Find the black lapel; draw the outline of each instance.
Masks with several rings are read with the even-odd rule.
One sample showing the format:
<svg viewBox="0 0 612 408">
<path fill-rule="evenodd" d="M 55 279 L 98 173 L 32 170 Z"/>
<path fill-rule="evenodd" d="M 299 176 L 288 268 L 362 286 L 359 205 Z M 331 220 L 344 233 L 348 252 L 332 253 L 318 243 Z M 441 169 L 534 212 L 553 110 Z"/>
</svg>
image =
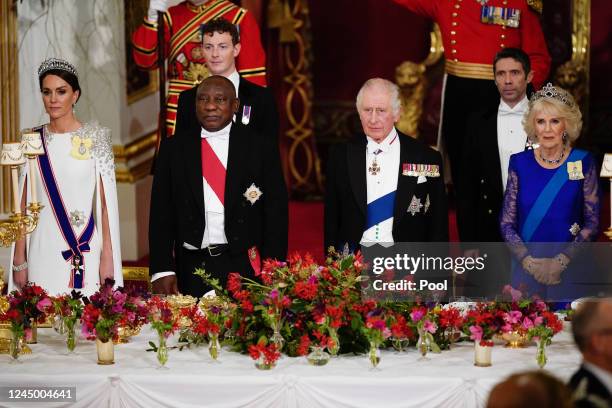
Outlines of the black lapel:
<svg viewBox="0 0 612 408">
<path fill-rule="evenodd" d="M 252 98 L 253 100 L 251 83 L 241 77 L 240 77 L 238 93 L 238 97 L 240 102 L 239 110 L 236 114 L 236 120 L 238 123 L 242 123 L 242 115 L 245 104 L 252 108 Z M 251 112 L 251 120 L 253 116 L 253 112 Z"/>
<path fill-rule="evenodd" d="M 347 156 L 348 174 L 351 188 L 355 197 L 355 199 L 364 216 L 366 215 L 367 193 L 366 166 L 366 135 L 360 135 L 356 140 L 352 140 L 347 146 Z"/>
<path fill-rule="evenodd" d="M 402 176 L 403 163 L 411 163 L 415 164 L 420 163 L 418 158 L 414 153 L 415 149 L 411 149 L 409 145 L 416 143 L 411 137 L 403 134 L 398 131 L 398 140 L 400 143 L 400 161 L 398 169 L 398 179 L 394 209 L 393 231 L 395 231 L 398 224 L 402 218 L 406 215 L 407 209 L 414 194 L 413 193 L 416 185 L 417 177 L 409 176 Z"/>
<path fill-rule="evenodd" d="M 495 188 L 501 194 L 503 187 L 502 183 L 501 166 L 499 151 L 497 117 L 498 109 L 489 112 L 483 127 L 484 133 L 481 133 L 480 138 L 480 142 L 483 146 L 482 153 L 486 156 L 482 158 L 490 163 L 490 168 L 486 169 L 490 177 L 492 184 Z"/>
<path fill-rule="evenodd" d="M 229 212 L 235 204 L 242 196 L 243 191 L 239 191 L 242 187 L 241 181 L 243 177 L 244 170 L 250 167 L 246 164 L 249 160 L 249 144 L 248 135 L 245 131 L 245 127 L 238 122 L 233 124 L 230 131 L 227 166 L 226 171 L 224 202 L 225 218 L 229 219 Z"/>
<path fill-rule="evenodd" d="M 201 143 L 201 129 L 195 125 L 189 127 L 189 132 L 178 134 L 172 137 L 179 137 L 182 143 L 183 149 L 183 155 L 185 166 L 185 178 L 193 193 L 195 200 L 200 211 L 204 214 L 204 198 L 202 172 Z"/>
</svg>

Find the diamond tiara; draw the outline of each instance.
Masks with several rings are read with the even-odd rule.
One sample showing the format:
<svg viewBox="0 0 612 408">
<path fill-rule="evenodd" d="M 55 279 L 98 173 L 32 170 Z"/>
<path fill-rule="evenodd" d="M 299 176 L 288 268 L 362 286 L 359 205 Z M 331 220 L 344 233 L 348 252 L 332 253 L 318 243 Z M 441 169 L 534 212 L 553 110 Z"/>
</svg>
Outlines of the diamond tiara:
<svg viewBox="0 0 612 408">
<path fill-rule="evenodd" d="M 551 83 L 547 83 L 541 90 L 532 95 L 530 99 L 530 104 L 533 105 L 533 103 L 539 99 L 545 98 L 548 99 L 556 99 L 560 101 L 566 105 L 571 108 L 574 106 L 573 98 L 568 92 L 560 88 L 554 87 Z"/>
<path fill-rule="evenodd" d="M 39 77 L 48 71 L 53 70 L 62 70 L 68 72 L 72 74 L 78 78 L 78 74 L 74 66 L 68 62 L 64 60 L 57 58 L 49 58 L 44 61 L 40 64 L 38 71 L 38 75 Z"/>
</svg>

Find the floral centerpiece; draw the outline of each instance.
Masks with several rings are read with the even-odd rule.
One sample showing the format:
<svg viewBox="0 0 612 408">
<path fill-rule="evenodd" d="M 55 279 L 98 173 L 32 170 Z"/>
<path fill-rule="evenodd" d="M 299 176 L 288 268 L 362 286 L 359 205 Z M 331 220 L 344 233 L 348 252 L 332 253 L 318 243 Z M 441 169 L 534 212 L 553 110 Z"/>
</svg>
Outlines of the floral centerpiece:
<svg viewBox="0 0 612 408">
<path fill-rule="evenodd" d="M 391 331 L 388 326 L 387 322 L 382 309 L 375 309 L 367 314 L 365 317 L 365 325 L 361 328 L 364 335 L 368 340 L 370 344 L 370 349 L 368 353 L 368 357 L 373 367 L 376 367 L 380 361 L 380 353 L 379 348 L 383 343 L 387 339 L 391 336 Z"/>
<path fill-rule="evenodd" d="M 126 310 L 125 304 L 128 297 L 121 288 L 113 288 L 115 280 L 107 278 L 98 291 L 89 297 L 83 299 L 85 306 L 81 317 L 82 329 L 82 334 L 89 340 L 95 340 L 98 351 L 98 364 L 114 364 L 114 356 L 113 341 L 118 340 L 118 328 L 125 318 Z"/>
<path fill-rule="evenodd" d="M 159 364 L 163 367 L 166 363 L 168 359 L 168 350 L 166 342 L 167 338 L 177 330 L 178 326 L 178 318 L 173 312 L 172 306 L 170 304 L 167 300 L 154 295 L 148 301 L 146 305 L 148 312 L 148 319 L 150 322 L 152 328 L 157 332 L 159 344 L 157 346 L 153 341 L 149 342 L 153 350 L 157 352 L 157 357 Z"/>
<path fill-rule="evenodd" d="M 547 364 L 546 347 L 551 344 L 552 337 L 563 329 L 563 322 L 559 319 L 555 313 L 547 310 L 543 310 L 538 317 L 533 320 L 533 325 L 528 328 L 528 335 L 530 339 L 535 339 L 538 343 L 536 356 L 536 360 L 540 368 L 542 368 Z"/>
<path fill-rule="evenodd" d="M 226 323 L 230 317 L 234 306 L 224 298 L 215 296 L 213 297 L 203 297 L 200 301 L 198 305 L 206 320 L 196 320 L 196 324 L 200 325 L 199 330 L 204 326 L 208 332 L 209 344 L 209 352 L 213 360 L 217 360 L 220 349 L 219 337 L 222 331 L 226 327 Z"/>
<path fill-rule="evenodd" d="M 147 323 L 149 314 L 147 300 L 150 295 L 146 292 L 138 289 L 124 290 L 126 297 L 124 304 L 125 313 L 123 313 L 119 322 L 117 343 L 128 343 L 130 338 L 131 337 L 139 334 L 142 326 Z"/>
<path fill-rule="evenodd" d="M 76 346 L 75 324 L 81 318 L 83 310 L 82 294 L 74 290 L 69 294 L 65 294 L 58 296 L 53 299 L 53 305 L 55 312 L 61 320 L 67 336 L 66 343 L 68 351 L 73 352 Z"/>
<path fill-rule="evenodd" d="M 464 318 L 463 331 L 475 344 L 475 365 L 485 367 L 491 365 L 491 349 L 493 345 L 492 337 L 499 332 L 500 328 L 504 323 L 503 316 L 503 311 L 498 310 L 495 302 L 490 303 L 479 303 L 473 308 L 467 311 Z"/>
<path fill-rule="evenodd" d="M 46 319 L 48 313 L 52 313 L 52 308 L 53 304 L 51 299 L 43 288 L 28 281 L 20 290 L 15 290 L 10 293 L 8 297 L 9 307 L 8 311 L 4 314 L 4 320 L 11 323 L 11 331 L 13 336 L 10 347 L 10 353 L 13 359 L 17 359 L 23 342 L 32 334 L 32 325 L 38 323 L 43 323 Z"/>
<path fill-rule="evenodd" d="M 440 353 L 441 351 L 433 336 L 437 332 L 438 327 L 435 321 L 436 315 L 424 305 L 415 305 L 409 315 L 412 322 L 417 331 L 419 337 L 417 341 L 417 349 L 424 358 L 429 350 L 435 353 Z"/>
<path fill-rule="evenodd" d="M 249 346 L 248 351 L 252 359 L 256 361 L 255 366 L 259 369 L 264 370 L 268 370 L 274 368 L 276 364 L 276 362 L 280 357 L 280 353 L 277 349 L 276 343 L 271 342 L 269 345 L 265 338 L 261 338 L 257 343 Z"/>
</svg>

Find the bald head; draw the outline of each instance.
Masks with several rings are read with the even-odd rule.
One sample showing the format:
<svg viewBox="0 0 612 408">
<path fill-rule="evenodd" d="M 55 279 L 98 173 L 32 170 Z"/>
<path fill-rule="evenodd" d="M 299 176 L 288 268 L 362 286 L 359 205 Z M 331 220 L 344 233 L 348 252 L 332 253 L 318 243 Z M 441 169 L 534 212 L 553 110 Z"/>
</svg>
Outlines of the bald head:
<svg viewBox="0 0 612 408">
<path fill-rule="evenodd" d="M 215 75 L 207 78 L 198 86 L 196 96 L 196 115 L 199 122 L 205 130 L 213 132 L 221 130 L 231 122 L 233 115 L 237 112 L 239 104 L 234 86 L 230 80 L 222 76 Z"/>
</svg>

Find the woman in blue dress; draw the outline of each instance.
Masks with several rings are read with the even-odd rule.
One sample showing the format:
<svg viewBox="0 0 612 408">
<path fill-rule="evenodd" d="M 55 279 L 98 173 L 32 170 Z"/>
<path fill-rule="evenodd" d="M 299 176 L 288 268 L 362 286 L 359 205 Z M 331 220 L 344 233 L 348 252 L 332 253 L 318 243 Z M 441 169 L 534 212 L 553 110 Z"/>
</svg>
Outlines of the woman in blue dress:
<svg viewBox="0 0 612 408">
<path fill-rule="evenodd" d="M 533 150 L 528 150 L 511 156 L 501 219 L 501 232 L 520 264 L 512 275 L 512 286 L 526 288 L 530 294 L 537 294 L 548 300 L 565 301 L 578 297 L 574 290 L 576 279 L 570 276 L 567 270 L 578 251 L 580 243 L 594 240 L 598 233 L 600 202 L 596 164 L 592 155 L 586 151 L 572 147 L 573 142 L 579 137 L 582 125 L 580 110 L 569 93 L 549 83 L 541 90 L 532 96 L 523 124 L 528 137 L 540 146 Z"/>
</svg>

